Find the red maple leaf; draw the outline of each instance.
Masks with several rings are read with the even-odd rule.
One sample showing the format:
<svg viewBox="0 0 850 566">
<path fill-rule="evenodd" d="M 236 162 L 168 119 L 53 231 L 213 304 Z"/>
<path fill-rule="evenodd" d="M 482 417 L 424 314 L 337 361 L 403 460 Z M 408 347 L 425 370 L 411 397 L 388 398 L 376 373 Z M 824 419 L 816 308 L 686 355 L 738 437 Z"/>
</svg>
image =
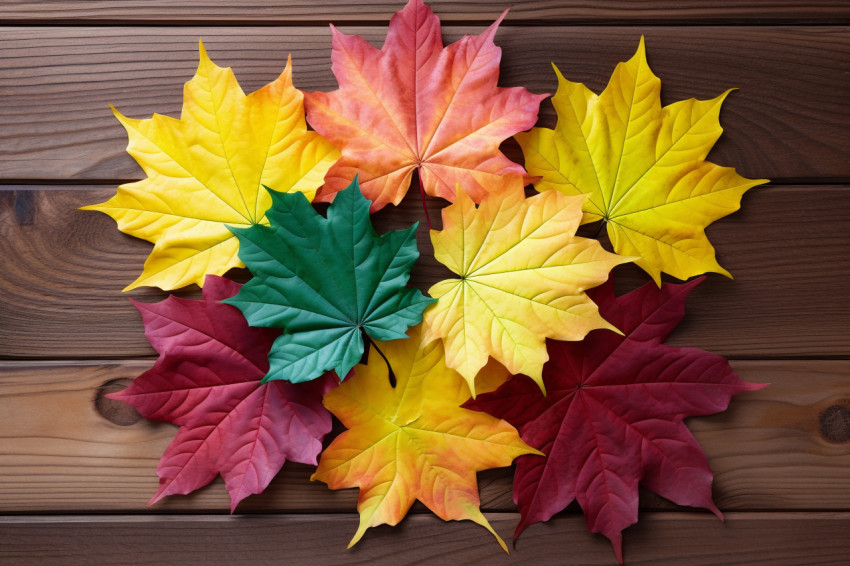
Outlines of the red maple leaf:
<svg viewBox="0 0 850 566">
<path fill-rule="evenodd" d="M 639 484 L 680 505 L 704 507 L 721 516 L 711 497 L 712 474 L 705 456 L 682 419 L 725 411 L 733 395 L 765 386 L 741 381 L 723 357 L 693 348 L 674 348 L 661 343 L 683 318 L 685 298 L 703 278 L 681 285 L 664 284 L 660 290 L 653 282 L 616 299 L 611 283 L 590 292 L 602 316 L 624 332 L 623 336 L 607 330 L 592 331 L 583 342 L 547 342 L 550 359 L 544 367 L 543 378 L 548 395 L 544 398 L 537 384 L 524 376 L 513 378 L 496 390 L 464 405 L 503 418 L 518 428 L 524 441 L 545 453 L 548 457 L 523 456 L 518 459 L 513 492 L 522 516 L 514 535 L 514 541 L 528 525 L 547 520 L 577 499 L 585 514 L 589 531 L 602 533 L 611 540 L 618 559 L 622 563 L 622 530 L 637 521 Z"/>
<path fill-rule="evenodd" d="M 421 0 L 410 0 L 406 7 L 392 17 L 384 46 L 379 50 L 357 35 L 346 35 L 333 28 L 332 68 L 341 89 L 330 93 L 305 93 L 305 107 L 310 125 L 342 151 L 342 157 L 329 171 L 315 200 L 328 202 L 358 174 L 363 194 L 373 201 L 372 212 L 391 202 L 398 205 L 408 189 L 413 171 L 418 167 L 422 191 L 454 202 L 455 188 L 458 183 L 476 203 L 489 192 L 524 184 L 525 169 L 504 156 L 498 149 L 501 141 L 536 124 L 540 101 L 548 95 L 534 95 L 522 87 L 504 88 L 497 87 L 501 50 L 492 41 L 503 15 L 480 36 L 466 36 L 444 49 L 439 20 Z"/>
<path fill-rule="evenodd" d="M 148 419 L 170 422 L 182 426 L 165 452 L 157 469 L 161 484 L 149 505 L 168 495 L 189 493 L 209 483 L 220 473 L 231 496 L 231 513 L 246 496 L 262 492 L 287 460 L 316 465 L 324 435 L 331 431 L 331 416 L 322 404 L 322 395 L 334 385 L 335 376 L 329 375 L 309 383 L 295 384 L 285 381 L 259 382 L 268 371 L 268 352 L 279 331 L 249 327 L 240 310 L 219 301 L 236 295 L 241 285 L 220 277 L 208 274 L 203 289 L 203 301 L 171 297 L 154 304 L 133 302 L 142 314 L 147 339 L 161 355 L 152 368 L 136 378 L 128 388 L 108 397 L 129 403 Z"/>
</svg>

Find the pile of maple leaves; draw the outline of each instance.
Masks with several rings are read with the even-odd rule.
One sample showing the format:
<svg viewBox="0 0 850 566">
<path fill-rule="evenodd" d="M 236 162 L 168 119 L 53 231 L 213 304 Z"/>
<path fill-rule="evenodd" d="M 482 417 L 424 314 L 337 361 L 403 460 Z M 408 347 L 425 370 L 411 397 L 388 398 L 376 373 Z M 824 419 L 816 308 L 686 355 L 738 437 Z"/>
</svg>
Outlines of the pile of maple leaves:
<svg viewBox="0 0 850 566">
<path fill-rule="evenodd" d="M 196 490 L 222 474 L 234 508 L 244 497 L 263 491 L 286 460 L 319 465 L 313 477 L 334 489 L 359 486 L 360 525 L 352 545 L 373 525 L 398 523 L 417 498 L 444 520 L 472 519 L 495 534 L 480 510 L 476 472 L 517 462 L 513 493 L 522 518 L 514 536 L 579 500 L 590 530 L 609 537 L 621 562 L 621 531 L 637 520 L 638 483 L 677 503 L 718 511 L 711 499 L 711 469 L 682 419 L 724 411 L 733 395 L 760 387 L 740 380 L 721 356 L 661 343 L 683 317 L 685 298 L 700 279 L 683 284 L 660 283 L 662 271 L 682 280 L 707 272 L 723 273 L 703 228 L 737 209 L 743 192 L 765 180 L 749 180 L 704 159 L 721 132 L 718 117 L 723 98 L 660 106 L 660 81 L 647 66 L 643 40 L 633 58 L 617 66 L 606 89 L 598 95 L 558 74 L 555 129 L 533 128 L 543 95 L 497 86 L 501 50 L 492 42 L 501 18 L 483 33 L 443 47 L 439 19 L 419 0 L 413 0 L 391 20 L 383 49 L 333 29 L 333 71 L 341 87 L 332 93 L 301 93 L 291 83 L 291 60 L 277 80 L 245 96 L 231 70 L 215 66 L 201 45 L 199 71 L 185 86 L 182 116 L 133 120 L 116 113 L 129 135 L 128 149 L 148 177 L 120 187 L 112 200 L 88 208 L 112 215 L 122 231 L 155 243 L 141 276 L 126 289 L 152 285 L 167 291 L 195 283 L 204 288 L 202 301 L 169 297 L 156 304 L 137 303 L 149 341 L 161 356 L 129 388 L 111 397 L 133 404 L 146 418 L 172 422 L 181 428 L 159 463 L 160 488 L 151 501 Z M 369 213 L 403 199 L 416 169 L 424 195 L 445 198 L 441 229 L 430 231 L 436 259 L 458 276 L 432 285 L 428 297 L 406 284 L 417 257 L 415 227 L 377 235 Z M 634 261 L 655 281 L 617 298 L 608 276 L 614 265 Z M 575 234 L 580 224 L 603 221 L 615 253 Z M 525 155 L 525 168 L 501 154 L 499 144 L 514 135 Z M 254 277 L 243 286 L 220 276 L 245 265 Z M 348 428 L 323 449 L 321 443 L 332 427 L 331 412 Z M 523 185 L 531 175 L 540 194 L 527 197 Z M 310 202 L 332 201 L 323 217 Z"/>
</svg>

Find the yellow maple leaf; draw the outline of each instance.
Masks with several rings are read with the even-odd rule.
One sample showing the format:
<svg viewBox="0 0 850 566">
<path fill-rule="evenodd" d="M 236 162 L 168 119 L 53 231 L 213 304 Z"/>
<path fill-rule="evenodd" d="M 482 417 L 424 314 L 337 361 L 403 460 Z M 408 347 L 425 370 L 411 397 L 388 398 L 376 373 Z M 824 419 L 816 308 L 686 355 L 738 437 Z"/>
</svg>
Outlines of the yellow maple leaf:
<svg viewBox="0 0 850 566">
<path fill-rule="evenodd" d="M 513 426 L 493 416 L 459 407 L 470 397 L 466 384 L 456 372 L 446 368 L 441 343 L 422 344 L 420 337 L 421 325 L 411 329 L 409 339 L 377 343 L 392 367 L 397 380 L 395 388 L 390 385 L 387 366 L 375 351 L 370 352 L 368 364 L 355 366 L 354 374 L 325 396 L 324 404 L 349 429 L 338 436 L 323 453 L 313 479 L 325 482 L 332 489 L 360 487 L 358 506 L 361 522 L 348 548 L 358 542 L 368 528 L 382 524 L 397 525 L 417 498 L 443 520 L 471 520 L 487 528 L 507 552 L 506 546 L 480 511 L 476 472 L 491 468 L 508 466 L 516 457 L 526 454 L 542 454 L 524 443 Z M 503 376 L 504 371 L 494 364 L 486 370 Z"/>
<path fill-rule="evenodd" d="M 512 374 L 524 374 L 535 380 L 542 389 L 542 366 L 548 359 L 544 339 L 580 340 L 591 330 L 601 328 L 615 329 L 600 317 L 597 307 L 583 291 L 605 282 L 613 266 L 632 260 L 605 251 L 597 241 L 573 236 L 581 221 L 584 196 L 567 196 L 553 190 L 526 199 L 522 188 L 486 196 L 478 208 L 459 187 L 456 202 L 442 210 L 443 230 L 430 232 L 436 259 L 461 277 L 440 282 L 430 287 L 429 294 L 439 300 L 424 312 L 425 342 L 442 338 L 445 346 L 447 365 L 456 370 L 466 379 L 474 393 L 474 377 L 491 356 L 506 366 Z"/>
<path fill-rule="evenodd" d="M 705 272 L 715 272 L 730 276 L 715 260 L 715 251 L 703 231 L 708 224 L 738 209 L 744 191 L 768 181 L 744 179 L 732 169 L 705 161 L 708 152 L 722 133 L 719 118 L 721 104 L 730 91 L 708 101 L 684 100 L 662 108 L 660 101 L 660 82 L 647 65 L 644 42 L 642 37 L 637 52 L 628 62 L 618 64 L 605 90 L 598 96 L 581 84 L 566 80 L 555 67 L 559 82 L 558 90 L 552 101 L 558 116 L 556 129 L 538 128 L 515 136 L 523 150 L 528 174 L 542 178 L 535 185 L 538 191 L 557 190 L 569 195 L 587 194 L 584 223 L 603 220 L 615 251 L 623 255 L 640 256 L 636 261 L 659 285 L 661 271 L 683 280 Z"/>
<path fill-rule="evenodd" d="M 185 85 L 181 119 L 155 114 L 151 119 L 139 120 L 124 117 L 113 108 L 115 114 L 127 131 L 129 139 L 127 150 L 145 171 L 147 179 L 120 186 L 116 195 L 105 203 L 88 206 L 83 210 L 99 210 L 115 218 L 121 231 L 155 243 L 142 275 L 124 291 L 141 286 L 155 286 L 168 290 L 195 283 L 201 286 L 206 273 L 221 274 L 232 268 L 244 266 L 237 257 L 238 241 L 226 226 L 246 227 L 255 224 L 268 224 L 265 213 L 272 201 L 263 184 L 279 192 L 301 191 L 311 201 L 331 165 L 339 158 L 339 152 L 319 134 L 306 130 L 302 93 L 293 87 L 291 76 L 291 57 L 279 78 L 246 97 L 230 68 L 217 67 L 209 58 L 201 42 L 199 67 L 194 77 Z"/>
</svg>

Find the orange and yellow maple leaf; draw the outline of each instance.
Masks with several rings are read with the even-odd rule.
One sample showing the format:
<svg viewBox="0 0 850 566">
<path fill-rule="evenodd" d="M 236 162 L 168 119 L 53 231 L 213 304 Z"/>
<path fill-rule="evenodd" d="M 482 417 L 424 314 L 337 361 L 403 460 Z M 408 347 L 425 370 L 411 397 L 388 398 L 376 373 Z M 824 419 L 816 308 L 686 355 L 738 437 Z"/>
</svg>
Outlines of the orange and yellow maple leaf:
<svg viewBox="0 0 850 566">
<path fill-rule="evenodd" d="M 128 150 L 148 176 L 144 180 L 123 185 L 109 201 L 83 208 L 102 211 L 115 219 L 121 231 L 155 243 L 141 276 L 124 290 L 153 285 L 168 291 L 194 283 L 201 286 L 207 273 L 220 275 L 242 264 L 237 256 L 238 240 L 226 226 L 244 227 L 268 223 L 264 216 L 272 201 L 263 184 L 281 192 L 299 191 L 312 200 L 327 170 L 339 158 L 339 152 L 317 133 L 306 131 L 302 95 L 291 83 L 291 59 L 278 79 L 246 97 L 230 68 L 220 68 L 211 61 L 201 43 L 198 73 L 185 86 L 181 119 L 155 114 L 151 119 L 135 120 L 114 112 L 127 131 L 129 139 Z"/>
<path fill-rule="evenodd" d="M 485 197 L 478 208 L 460 189 L 456 202 L 443 210 L 443 230 L 430 232 L 436 259 L 460 277 L 433 284 L 428 293 L 439 300 L 424 311 L 424 341 L 442 339 L 445 345 L 447 366 L 456 370 L 466 379 L 474 394 L 473 379 L 491 355 L 513 374 L 526 374 L 543 387 L 541 368 L 548 358 L 544 339 L 580 340 L 591 330 L 601 328 L 616 330 L 599 316 L 597 307 L 583 291 L 605 282 L 612 267 L 632 260 L 606 252 L 597 241 L 573 236 L 582 219 L 582 197 L 569 196 L 553 191 L 526 198 L 522 188 Z"/>
<path fill-rule="evenodd" d="M 360 525 L 349 546 L 355 545 L 369 527 L 385 524 L 397 525 L 417 498 L 443 520 L 471 520 L 487 528 L 506 551 L 504 543 L 480 511 L 476 472 L 490 468 L 507 466 L 519 455 L 540 453 L 526 445 L 512 426 L 501 420 L 482 413 L 459 408 L 470 397 L 467 385 L 459 375 L 445 366 L 441 342 L 422 345 L 418 326 L 411 330 L 409 339 L 377 343 L 392 367 L 397 380 L 395 388 L 389 384 L 387 366 L 374 350 L 370 353 L 368 365 L 356 365 L 353 376 L 325 396 L 324 404 L 348 428 L 324 451 L 313 479 L 325 482 L 332 489 L 359 487 Z M 492 371 L 500 372 L 495 363 Z"/>
<path fill-rule="evenodd" d="M 569 195 L 586 194 L 584 222 L 605 221 L 609 237 L 617 254 L 639 257 L 635 260 L 659 285 L 662 271 L 683 280 L 706 272 L 730 274 L 717 263 L 714 249 L 703 231 L 708 224 L 737 210 L 744 191 L 768 181 L 744 179 L 732 169 L 705 161 L 707 154 L 722 132 L 719 122 L 720 107 L 728 92 L 708 101 L 684 100 L 662 108 L 660 101 L 660 82 L 647 65 L 644 43 L 642 38 L 637 53 L 627 62 L 618 64 L 604 92 L 597 96 L 582 84 L 566 80 L 557 69 L 559 88 L 552 100 L 558 116 L 556 129 L 538 128 L 515 136 L 523 150 L 529 174 L 542 178 L 534 185 L 539 191 L 557 190 Z"/>
<path fill-rule="evenodd" d="M 425 193 L 453 201 L 456 184 L 460 183 L 477 203 L 487 193 L 513 186 L 522 186 L 525 170 L 502 154 L 498 148 L 503 140 L 534 125 L 543 95 L 535 95 L 522 88 L 501 88 L 497 87 L 501 50 L 492 41 L 502 17 L 479 36 L 467 36 L 447 47 L 443 47 L 439 20 L 421 0 L 412 0 L 392 18 L 383 48 L 379 50 L 357 35 L 344 35 L 333 27 L 333 70 L 341 89 L 330 93 L 306 93 L 308 123 L 342 150 L 342 158 L 329 172 L 316 200 L 329 200 L 358 174 L 363 193 L 373 201 L 373 212 L 390 203 L 399 204 L 408 189 L 413 171 L 418 168 L 421 185 Z"/>
</svg>

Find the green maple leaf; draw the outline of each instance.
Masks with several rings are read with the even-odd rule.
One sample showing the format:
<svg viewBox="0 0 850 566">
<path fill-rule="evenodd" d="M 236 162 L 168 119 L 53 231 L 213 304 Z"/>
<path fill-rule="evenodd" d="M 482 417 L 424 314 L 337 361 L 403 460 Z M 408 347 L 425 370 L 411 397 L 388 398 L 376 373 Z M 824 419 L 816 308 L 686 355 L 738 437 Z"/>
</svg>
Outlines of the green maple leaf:
<svg viewBox="0 0 850 566">
<path fill-rule="evenodd" d="M 414 236 L 418 223 L 405 230 L 392 231 L 380 236 L 374 231 L 369 215 L 370 201 L 362 196 L 356 177 L 348 188 L 338 193 L 324 218 L 314 210 L 307 199 L 300 193 L 280 193 L 270 190 L 272 205 L 266 214 L 271 226 L 256 225 L 246 228 L 230 228 L 239 240 L 239 258 L 254 275 L 236 296 L 225 301 L 241 310 L 251 326 L 283 328 L 284 333 L 274 342 L 269 355 L 270 369 L 263 381 L 282 379 L 294 382 L 310 381 L 333 368 L 342 380 L 364 354 L 364 333 L 369 339 L 381 341 L 405 338 L 407 329 L 421 322 L 423 309 L 434 301 L 406 285 L 411 268 L 419 255 Z"/>
</svg>

